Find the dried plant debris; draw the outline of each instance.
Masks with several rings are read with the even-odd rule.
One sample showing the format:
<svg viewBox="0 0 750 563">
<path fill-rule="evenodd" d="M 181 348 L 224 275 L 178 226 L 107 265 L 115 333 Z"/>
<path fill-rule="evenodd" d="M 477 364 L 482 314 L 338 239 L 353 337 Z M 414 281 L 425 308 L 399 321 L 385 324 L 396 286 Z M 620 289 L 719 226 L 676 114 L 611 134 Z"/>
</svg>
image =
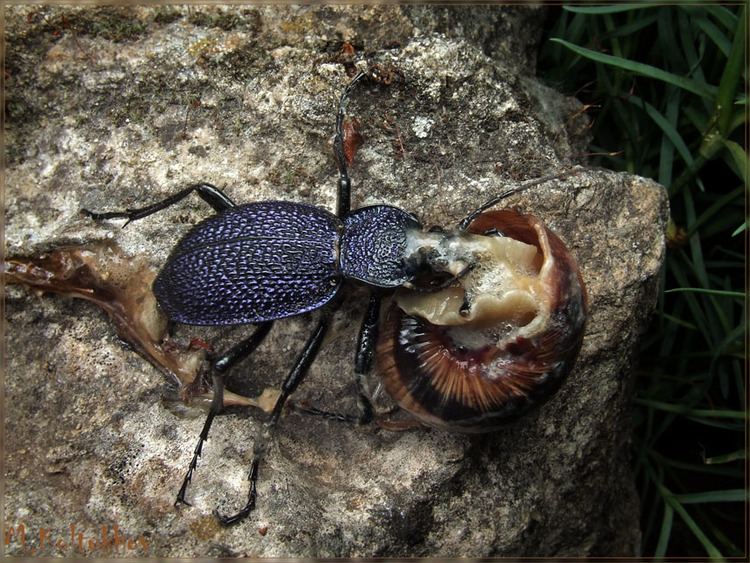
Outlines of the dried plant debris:
<svg viewBox="0 0 750 563">
<path fill-rule="evenodd" d="M 211 395 L 203 375 L 208 363 L 207 356 L 210 346 L 195 337 L 186 346 L 168 336 L 168 319 L 159 308 L 151 287 L 157 272 L 144 260 L 126 255 L 119 246 L 111 242 L 101 242 L 84 246 L 66 246 L 38 256 L 8 258 L 4 263 L 3 272 L 6 283 L 23 285 L 42 293 L 56 293 L 90 301 L 106 312 L 116 329 L 118 336 L 161 371 L 174 378 L 179 385 L 182 398 L 187 401 L 194 397 Z M 223 404 L 251 406 L 270 412 L 279 392 L 274 389 L 266 389 L 258 398 L 252 398 L 225 391 Z"/>
</svg>

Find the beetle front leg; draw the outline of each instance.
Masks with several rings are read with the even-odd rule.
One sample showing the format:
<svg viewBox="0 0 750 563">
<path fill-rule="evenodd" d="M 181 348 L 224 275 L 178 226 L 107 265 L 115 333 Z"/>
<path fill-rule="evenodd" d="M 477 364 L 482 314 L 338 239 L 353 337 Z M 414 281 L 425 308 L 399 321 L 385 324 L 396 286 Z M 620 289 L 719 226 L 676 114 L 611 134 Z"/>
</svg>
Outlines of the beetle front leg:
<svg viewBox="0 0 750 563">
<path fill-rule="evenodd" d="M 321 319 L 299 355 L 293 367 L 282 384 L 281 393 L 276 402 L 268 420 L 256 438 L 250 470 L 248 474 L 248 480 L 250 484 L 247 502 L 238 512 L 230 516 L 224 516 L 215 509 L 214 514 L 221 524 L 227 526 L 237 523 L 249 515 L 255 506 L 259 463 L 262 459 L 273 431 L 277 424 L 286 402 L 289 397 L 304 379 L 312 363 L 318 354 L 329 325 L 331 316 L 334 309 L 332 307 L 324 311 Z"/>
<path fill-rule="evenodd" d="M 81 209 L 81 213 L 97 221 L 109 219 L 128 219 L 124 226 L 131 222 L 148 216 L 164 209 L 180 201 L 192 193 L 196 193 L 217 212 L 221 212 L 236 206 L 233 201 L 218 188 L 208 183 L 199 183 L 188 187 L 175 194 L 149 206 L 117 212 L 93 212 L 87 209 Z"/>
<path fill-rule="evenodd" d="M 250 337 L 240 342 L 227 352 L 215 360 L 212 365 L 213 373 L 213 396 L 211 406 L 202 430 L 191 461 L 189 467 L 175 501 L 175 506 L 179 504 L 191 505 L 185 498 L 187 488 L 197 467 L 198 460 L 202 453 L 203 444 L 207 439 L 214 417 L 222 411 L 223 405 L 224 377 L 231 367 L 248 357 L 260 344 L 266 337 L 274 322 L 266 322 L 259 325 Z"/>
</svg>

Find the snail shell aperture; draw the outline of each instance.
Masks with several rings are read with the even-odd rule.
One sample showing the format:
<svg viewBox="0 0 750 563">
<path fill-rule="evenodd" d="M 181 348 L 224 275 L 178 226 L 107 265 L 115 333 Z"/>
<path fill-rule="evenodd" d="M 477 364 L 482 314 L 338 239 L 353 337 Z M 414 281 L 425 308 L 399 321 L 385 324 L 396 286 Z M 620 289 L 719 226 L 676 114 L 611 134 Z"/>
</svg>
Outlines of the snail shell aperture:
<svg viewBox="0 0 750 563">
<path fill-rule="evenodd" d="M 376 364 L 386 390 L 399 405 L 430 426 L 453 431 L 476 432 L 492 431 L 550 397 L 570 371 L 580 348 L 587 314 L 587 295 L 577 264 L 563 242 L 536 217 L 510 210 L 484 212 L 472 222 L 467 233 L 454 235 L 451 239 L 463 255 L 472 257 L 474 265 L 460 280 L 460 284 L 432 293 L 399 290 L 384 317 L 377 346 Z"/>
</svg>

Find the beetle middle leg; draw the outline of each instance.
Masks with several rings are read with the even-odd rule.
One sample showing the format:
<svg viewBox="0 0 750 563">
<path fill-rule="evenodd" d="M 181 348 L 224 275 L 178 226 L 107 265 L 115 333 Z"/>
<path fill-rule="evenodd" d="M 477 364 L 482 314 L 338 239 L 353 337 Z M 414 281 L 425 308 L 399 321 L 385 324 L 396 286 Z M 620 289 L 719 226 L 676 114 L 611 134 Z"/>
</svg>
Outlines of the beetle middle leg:
<svg viewBox="0 0 750 563">
<path fill-rule="evenodd" d="M 370 394 L 366 388 L 365 379 L 371 368 L 374 357 L 375 344 L 378 338 L 380 307 L 382 296 L 380 292 L 374 290 L 370 295 L 367 312 L 362 320 L 357 342 L 354 366 L 354 376 L 357 389 L 357 400 L 359 411 L 357 416 L 328 411 L 300 403 L 294 405 L 294 410 L 304 414 L 321 417 L 325 419 L 346 423 L 363 425 L 372 422 L 374 418 L 374 409 L 370 398 Z"/>
<path fill-rule="evenodd" d="M 381 301 L 382 296 L 379 291 L 371 291 L 367 310 L 362 322 L 358 338 L 355 359 L 354 374 L 357 386 L 358 398 L 358 403 L 360 411 L 359 424 L 367 424 L 373 420 L 374 410 L 369 394 L 366 389 L 365 378 L 371 369 L 374 357 L 375 345 L 378 338 Z"/>
<path fill-rule="evenodd" d="M 248 476 L 248 480 L 250 484 L 247 502 L 237 513 L 225 517 L 216 510 L 214 514 L 221 524 L 226 526 L 234 524 L 248 516 L 255 506 L 258 474 L 258 468 L 267 447 L 271 435 L 280 417 L 286 402 L 289 397 L 303 381 L 310 367 L 320 350 L 323 340 L 328 329 L 335 306 L 330 306 L 322 311 L 322 315 L 316 327 L 298 356 L 294 366 L 290 371 L 281 386 L 281 393 L 276 402 L 267 422 L 256 437 L 253 452 L 253 458 Z"/>
<path fill-rule="evenodd" d="M 213 393 L 212 403 L 186 474 L 174 504 L 184 504 L 189 505 L 185 498 L 186 491 L 197 465 L 198 460 L 202 453 L 203 444 L 207 439 L 214 418 L 223 408 L 224 377 L 231 367 L 248 357 L 260 344 L 265 339 L 274 322 L 270 321 L 259 325 L 251 336 L 239 343 L 212 363 Z"/>
<path fill-rule="evenodd" d="M 95 220 L 118 219 L 127 219 L 126 225 L 132 221 L 146 217 L 177 203 L 192 193 L 196 193 L 217 212 L 222 212 L 237 205 L 218 188 L 208 183 L 198 183 L 190 186 L 158 202 L 142 208 L 128 209 L 124 211 L 110 212 L 93 212 L 87 209 L 81 209 L 81 213 Z"/>
</svg>

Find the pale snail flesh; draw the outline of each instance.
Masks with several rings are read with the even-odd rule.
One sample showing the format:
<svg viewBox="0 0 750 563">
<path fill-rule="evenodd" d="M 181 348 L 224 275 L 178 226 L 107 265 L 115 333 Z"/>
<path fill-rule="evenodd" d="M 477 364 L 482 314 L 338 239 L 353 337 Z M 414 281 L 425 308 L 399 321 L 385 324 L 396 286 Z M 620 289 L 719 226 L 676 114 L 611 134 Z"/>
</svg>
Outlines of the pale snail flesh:
<svg viewBox="0 0 750 563">
<path fill-rule="evenodd" d="M 454 261 L 452 272 L 472 263 L 454 285 L 436 292 L 399 291 L 384 316 L 377 346 L 376 361 L 385 389 L 398 404 L 429 426 L 460 432 L 488 432 L 519 416 L 554 393 L 572 368 L 580 348 L 587 315 L 587 294 L 576 261 L 561 240 L 536 217 L 511 210 L 483 212 L 471 224 L 467 232 L 449 237 L 451 248 L 440 248 L 447 261 Z M 414 234 L 412 244 L 425 246 L 431 244 L 428 234 Z"/>
</svg>

